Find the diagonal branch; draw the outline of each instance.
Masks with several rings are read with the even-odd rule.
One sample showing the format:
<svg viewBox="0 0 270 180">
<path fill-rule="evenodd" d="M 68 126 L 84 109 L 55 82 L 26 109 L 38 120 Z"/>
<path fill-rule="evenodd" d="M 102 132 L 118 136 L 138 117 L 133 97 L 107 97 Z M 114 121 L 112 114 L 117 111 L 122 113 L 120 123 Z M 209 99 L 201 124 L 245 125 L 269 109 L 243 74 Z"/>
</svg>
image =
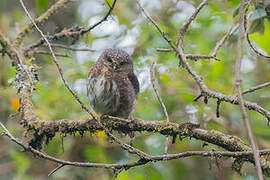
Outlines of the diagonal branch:
<svg viewBox="0 0 270 180">
<path fill-rule="evenodd" d="M 152 24 L 153 24 L 163 37 L 168 43 L 174 51 L 176 51 L 176 47 L 167 36 L 165 32 L 163 32 L 161 28 L 159 26 L 145 10 L 141 5 L 139 2 L 139 0 L 136 0 L 136 1 L 138 5 L 138 6 L 143 13 Z"/>
<path fill-rule="evenodd" d="M 218 51 L 224 43 L 228 38 L 230 36 L 239 28 L 239 24 L 232 26 L 228 32 L 217 42 L 215 47 L 212 52 L 211 55 L 212 56 L 216 57 Z"/>
<path fill-rule="evenodd" d="M 266 82 L 266 83 L 261 84 L 250 88 L 242 92 L 242 95 L 250 93 L 263 88 L 270 86 L 270 82 Z"/>
<path fill-rule="evenodd" d="M 235 85 L 237 89 L 237 95 L 240 106 L 242 113 L 243 120 L 247 130 L 248 134 L 249 141 L 250 141 L 254 157 L 257 170 L 257 172 L 259 180 L 263 180 L 263 176 L 260 162 L 259 158 L 260 158 L 256 143 L 254 139 L 254 135 L 253 135 L 251 127 L 247 114 L 244 104 L 244 100 L 242 95 L 241 86 L 241 78 L 240 73 L 242 58 L 242 49 L 244 37 L 244 33 L 243 28 L 244 22 L 243 17 L 244 19 L 244 11 L 245 13 L 244 6 L 244 0 L 241 0 L 240 2 L 239 19 L 239 24 L 240 28 L 239 31 L 237 49 L 238 47 L 237 56 L 235 67 Z"/>
<path fill-rule="evenodd" d="M 204 6 L 208 4 L 208 0 L 203 0 L 196 9 L 195 11 L 182 26 L 179 30 L 178 34 L 178 38 L 177 45 L 180 46 L 178 45 L 182 43 L 184 34 L 187 30 L 192 21 L 196 18 L 198 14 Z"/>
<path fill-rule="evenodd" d="M 65 166 L 65 164 L 61 164 L 58 166 L 49 173 L 48 176 L 49 177 L 54 174 L 54 173 L 60 169 Z"/>
</svg>

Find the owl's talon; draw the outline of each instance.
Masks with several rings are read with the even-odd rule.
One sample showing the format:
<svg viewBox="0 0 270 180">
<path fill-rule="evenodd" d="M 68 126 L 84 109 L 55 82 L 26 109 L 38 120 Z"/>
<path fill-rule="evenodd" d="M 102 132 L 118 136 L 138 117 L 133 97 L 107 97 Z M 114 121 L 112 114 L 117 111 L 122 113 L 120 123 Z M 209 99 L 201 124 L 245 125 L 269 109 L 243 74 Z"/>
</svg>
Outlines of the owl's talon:
<svg viewBox="0 0 270 180">
<path fill-rule="evenodd" d="M 182 131 L 192 131 L 192 130 L 200 127 L 200 124 L 195 124 L 188 122 L 182 124 L 181 123 L 180 128 L 184 130 Z"/>
</svg>

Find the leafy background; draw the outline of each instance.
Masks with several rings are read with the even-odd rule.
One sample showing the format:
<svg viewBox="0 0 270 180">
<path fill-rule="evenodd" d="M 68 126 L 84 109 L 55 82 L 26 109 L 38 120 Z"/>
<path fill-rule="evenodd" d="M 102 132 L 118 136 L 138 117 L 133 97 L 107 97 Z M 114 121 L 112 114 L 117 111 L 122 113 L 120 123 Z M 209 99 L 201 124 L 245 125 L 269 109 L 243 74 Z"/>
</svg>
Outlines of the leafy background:
<svg viewBox="0 0 270 180">
<path fill-rule="evenodd" d="M 150 83 L 149 71 L 150 65 L 153 61 L 157 61 L 157 78 L 161 95 L 169 113 L 170 121 L 178 123 L 192 121 L 200 122 L 202 128 L 219 130 L 225 133 L 238 136 L 247 141 L 239 107 L 226 103 L 221 104 L 221 118 L 215 118 L 216 100 L 211 99 L 207 105 L 202 102 L 193 102 L 193 98 L 199 94 L 199 90 L 195 83 L 185 70 L 179 67 L 177 58 L 174 53 L 157 52 L 155 48 L 168 48 L 167 44 L 156 30 L 145 17 L 141 15 L 134 1 L 130 0 L 117 1 L 115 9 L 109 19 L 96 28 L 79 39 L 73 46 L 92 48 L 95 52 L 75 52 L 59 49 L 54 50 L 69 57 L 57 57 L 64 70 L 64 75 L 71 86 L 87 104 L 85 83 L 88 70 L 94 63 L 103 50 L 110 47 L 122 48 L 132 55 L 135 66 L 135 70 L 140 82 L 141 90 L 133 116 L 147 120 L 164 120 L 165 118 Z M 255 168 L 250 164 L 245 164 L 242 176 L 231 170 L 232 159 L 224 159 L 193 157 L 166 162 L 153 163 L 121 172 L 116 179 L 122 180 L 129 179 L 217 179 L 256 179 Z M 85 119 L 87 116 L 62 84 L 59 75 L 50 55 L 36 55 L 34 62 L 39 68 L 39 82 L 33 98 L 37 115 L 43 120 L 74 119 Z M 186 53 L 199 54 L 210 54 L 216 43 L 238 19 L 238 0 L 222 1 L 210 1 L 209 5 L 202 10 L 187 32 L 184 40 L 185 44 L 184 48 Z M 58 158 L 76 161 L 85 161 L 111 163 L 118 163 L 131 161 L 135 158 L 122 150 L 116 144 L 109 142 L 103 132 L 92 134 L 87 133 L 82 137 L 78 135 L 72 136 L 59 135 L 55 138 L 44 148 L 45 152 Z M 0 179 L 47 179 L 47 175 L 57 164 L 33 157 L 31 154 L 21 152 L 20 148 L 15 145 L 6 138 L 1 135 L 0 140 Z M 225 43 L 216 56 L 223 61 L 207 60 L 200 60 L 196 62 L 190 62 L 192 66 L 203 78 L 209 88 L 227 94 L 237 94 L 234 85 L 234 69 L 237 47 L 237 38 L 238 32 L 235 32 Z M 69 3 L 67 7 L 51 17 L 48 22 L 40 26 L 45 33 L 52 34 L 58 32 L 65 27 L 70 27 L 76 24 L 88 26 L 100 19 L 108 10 L 102 0 L 82 0 Z M 201 1 L 193 0 L 184 1 L 170 0 L 144 0 L 140 2 L 174 42 L 176 40 L 178 29 Z M 18 117 L 19 100 L 15 90 L 8 82 L 16 73 L 7 56 L 0 58 L 0 119 L 16 137 L 22 137 L 23 128 L 18 124 Z M 270 65 L 269 60 L 256 56 L 245 41 L 241 74 L 244 89 L 269 81 L 270 77 L 269 69 Z M 251 33 L 250 37 L 255 47 L 264 54 L 270 54 L 270 33 L 269 14 L 263 5 L 258 5 L 250 8 L 251 16 Z M 12 0 L 0 0 L 0 31 L 12 39 L 17 33 L 17 29 L 21 28 L 29 22 L 18 1 Z M 64 167 L 53 175 L 50 179 L 98 179 L 112 179 L 113 173 L 103 169 Z M 165 137 L 151 133 L 137 134 L 133 142 L 134 146 L 152 155 L 158 155 L 163 153 Z M 253 131 L 260 148 L 270 148 L 270 132 L 266 119 L 256 112 L 248 111 Z M 191 150 L 210 150 L 219 148 L 212 145 L 203 146 L 203 142 L 192 139 L 185 139 L 169 145 L 169 154 Z M 244 96 L 246 100 L 253 101 L 270 110 L 270 96 L 269 87 Z M 55 0 L 34 0 L 25 2 L 32 15 L 36 17 L 45 11 Z M 40 38 L 36 31 L 23 42 L 30 45 Z M 71 46 L 72 41 L 67 38 L 58 42 Z M 121 135 L 117 135 L 127 143 L 130 139 Z"/>
</svg>

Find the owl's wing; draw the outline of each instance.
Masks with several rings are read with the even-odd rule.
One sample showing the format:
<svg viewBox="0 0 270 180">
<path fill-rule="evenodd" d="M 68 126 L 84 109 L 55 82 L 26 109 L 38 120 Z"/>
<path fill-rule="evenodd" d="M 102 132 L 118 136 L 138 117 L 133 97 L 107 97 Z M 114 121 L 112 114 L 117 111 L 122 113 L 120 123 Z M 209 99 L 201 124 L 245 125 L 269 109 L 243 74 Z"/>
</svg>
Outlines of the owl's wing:
<svg viewBox="0 0 270 180">
<path fill-rule="evenodd" d="M 128 78 L 132 84 L 133 87 L 135 91 L 136 95 L 138 95 L 139 91 L 140 86 L 139 88 L 139 82 L 135 74 L 133 72 L 128 74 Z"/>
<path fill-rule="evenodd" d="M 95 77 L 97 73 L 96 74 L 96 69 L 98 69 L 98 67 L 95 63 L 90 69 L 88 73 L 87 84 L 87 95 L 89 98 L 89 92 L 91 87 L 91 83 L 90 83 L 92 78 L 94 78 Z"/>
</svg>

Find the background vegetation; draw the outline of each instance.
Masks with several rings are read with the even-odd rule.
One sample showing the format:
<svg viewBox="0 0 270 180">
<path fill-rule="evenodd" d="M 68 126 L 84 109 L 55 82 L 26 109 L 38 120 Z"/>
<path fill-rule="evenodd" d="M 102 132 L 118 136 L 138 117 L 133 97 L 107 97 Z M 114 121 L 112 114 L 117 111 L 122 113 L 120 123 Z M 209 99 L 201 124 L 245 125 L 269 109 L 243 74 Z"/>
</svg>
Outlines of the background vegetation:
<svg viewBox="0 0 270 180">
<path fill-rule="evenodd" d="M 199 122 L 202 128 L 218 130 L 225 133 L 237 136 L 249 143 L 239 107 L 225 102 L 221 103 L 219 119 L 216 115 L 216 99 L 209 99 L 208 104 L 204 104 L 202 100 L 194 103 L 193 99 L 200 94 L 197 84 L 185 70 L 178 66 L 179 62 L 174 52 L 158 52 L 156 48 L 169 48 L 168 44 L 149 21 L 142 15 L 135 2 L 131 0 L 119 0 L 113 12 L 106 21 L 96 28 L 80 37 L 75 43 L 68 39 L 63 39 L 54 42 L 78 48 L 88 48 L 94 51 L 72 51 L 55 47 L 55 52 L 60 53 L 66 57 L 58 57 L 67 81 L 83 101 L 88 105 L 85 84 L 89 68 L 93 65 L 103 50 L 111 47 L 122 48 L 132 55 L 134 61 L 136 73 L 140 82 L 140 93 L 133 117 L 157 121 L 166 119 L 150 83 L 149 69 L 152 62 L 157 61 L 157 76 L 160 94 L 167 108 L 171 122 Z M 172 161 L 152 163 L 121 172 L 117 178 L 122 180 L 129 179 L 169 179 L 256 179 L 256 170 L 252 164 L 246 164 L 243 168 L 243 177 L 231 170 L 232 158 L 223 159 L 199 157 L 191 157 Z M 72 96 L 64 86 L 59 76 L 51 55 L 41 54 L 36 54 L 33 63 L 39 68 L 38 72 L 40 80 L 34 93 L 33 97 L 36 115 L 45 120 L 72 119 L 79 118 L 86 119 L 87 115 L 74 100 Z M 239 1 L 235 0 L 211 1 L 199 14 L 189 28 L 184 40 L 185 54 L 207 54 L 211 53 L 217 42 L 238 20 Z M 114 143 L 109 141 L 102 131 L 91 134 L 86 132 L 82 138 L 78 133 L 72 136 L 57 135 L 43 150 L 50 155 L 69 160 L 114 163 L 126 162 L 134 158 Z M 235 64 L 237 52 L 237 42 L 238 30 L 224 43 L 216 57 L 222 61 L 211 59 L 204 59 L 196 61 L 189 61 L 195 71 L 203 77 L 205 83 L 210 89 L 221 92 L 227 95 L 232 95 L 237 93 L 234 84 Z M 0 135 L 0 179 L 47 179 L 47 175 L 57 164 L 34 157 L 29 153 L 21 152 L 19 147 L 6 138 Z M 82 0 L 71 2 L 39 27 L 47 34 L 54 34 L 65 27 L 69 28 L 75 25 L 84 26 L 89 26 L 105 15 L 108 9 L 102 0 Z M 178 29 L 193 12 L 201 1 L 193 0 L 182 1 L 174 0 L 153 0 L 149 1 L 141 1 L 142 5 L 157 22 L 173 41 L 177 40 Z M 20 104 L 16 89 L 9 84 L 16 74 L 15 68 L 11 66 L 8 56 L 0 57 L 0 119 L 16 137 L 22 137 L 23 128 L 19 124 L 18 108 Z M 243 90 L 270 81 L 270 65 L 269 60 L 255 54 L 244 40 L 241 75 Z M 270 24 L 266 6 L 259 3 L 251 8 L 251 36 L 252 44 L 263 54 L 270 54 Z M 19 30 L 30 22 L 17 0 L 0 0 L 0 31 L 11 39 L 15 37 Z M 65 167 L 55 173 L 51 179 L 111 179 L 113 173 L 104 169 Z M 152 155 L 160 155 L 164 152 L 165 136 L 153 133 L 142 133 L 136 134 L 132 143 L 136 147 Z M 251 121 L 253 131 L 260 149 L 270 148 L 270 131 L 267 125 L 267 119 L 255 111 L 248 111 L 248 115 Z M 205 146 L 204 142 L 187 138 L 169 145 L 169 153 L 183 152 L 189 150 L 218 150 L 222 148 L 209 144 Z M 245 100 L 255 102 L 266 109 L 270 109 L 270 98 L 269 87 L 244 95 Z M 53 0 L 24 1 L 33 17 L 37 17 L 56 1 Z M 35 30 L 32 35 L 27 37 L 23 43 L 30 44 L 41 38 Z M 127 143 L 130 139 L 122 135 L 117 135 Z"/>
</svg>

